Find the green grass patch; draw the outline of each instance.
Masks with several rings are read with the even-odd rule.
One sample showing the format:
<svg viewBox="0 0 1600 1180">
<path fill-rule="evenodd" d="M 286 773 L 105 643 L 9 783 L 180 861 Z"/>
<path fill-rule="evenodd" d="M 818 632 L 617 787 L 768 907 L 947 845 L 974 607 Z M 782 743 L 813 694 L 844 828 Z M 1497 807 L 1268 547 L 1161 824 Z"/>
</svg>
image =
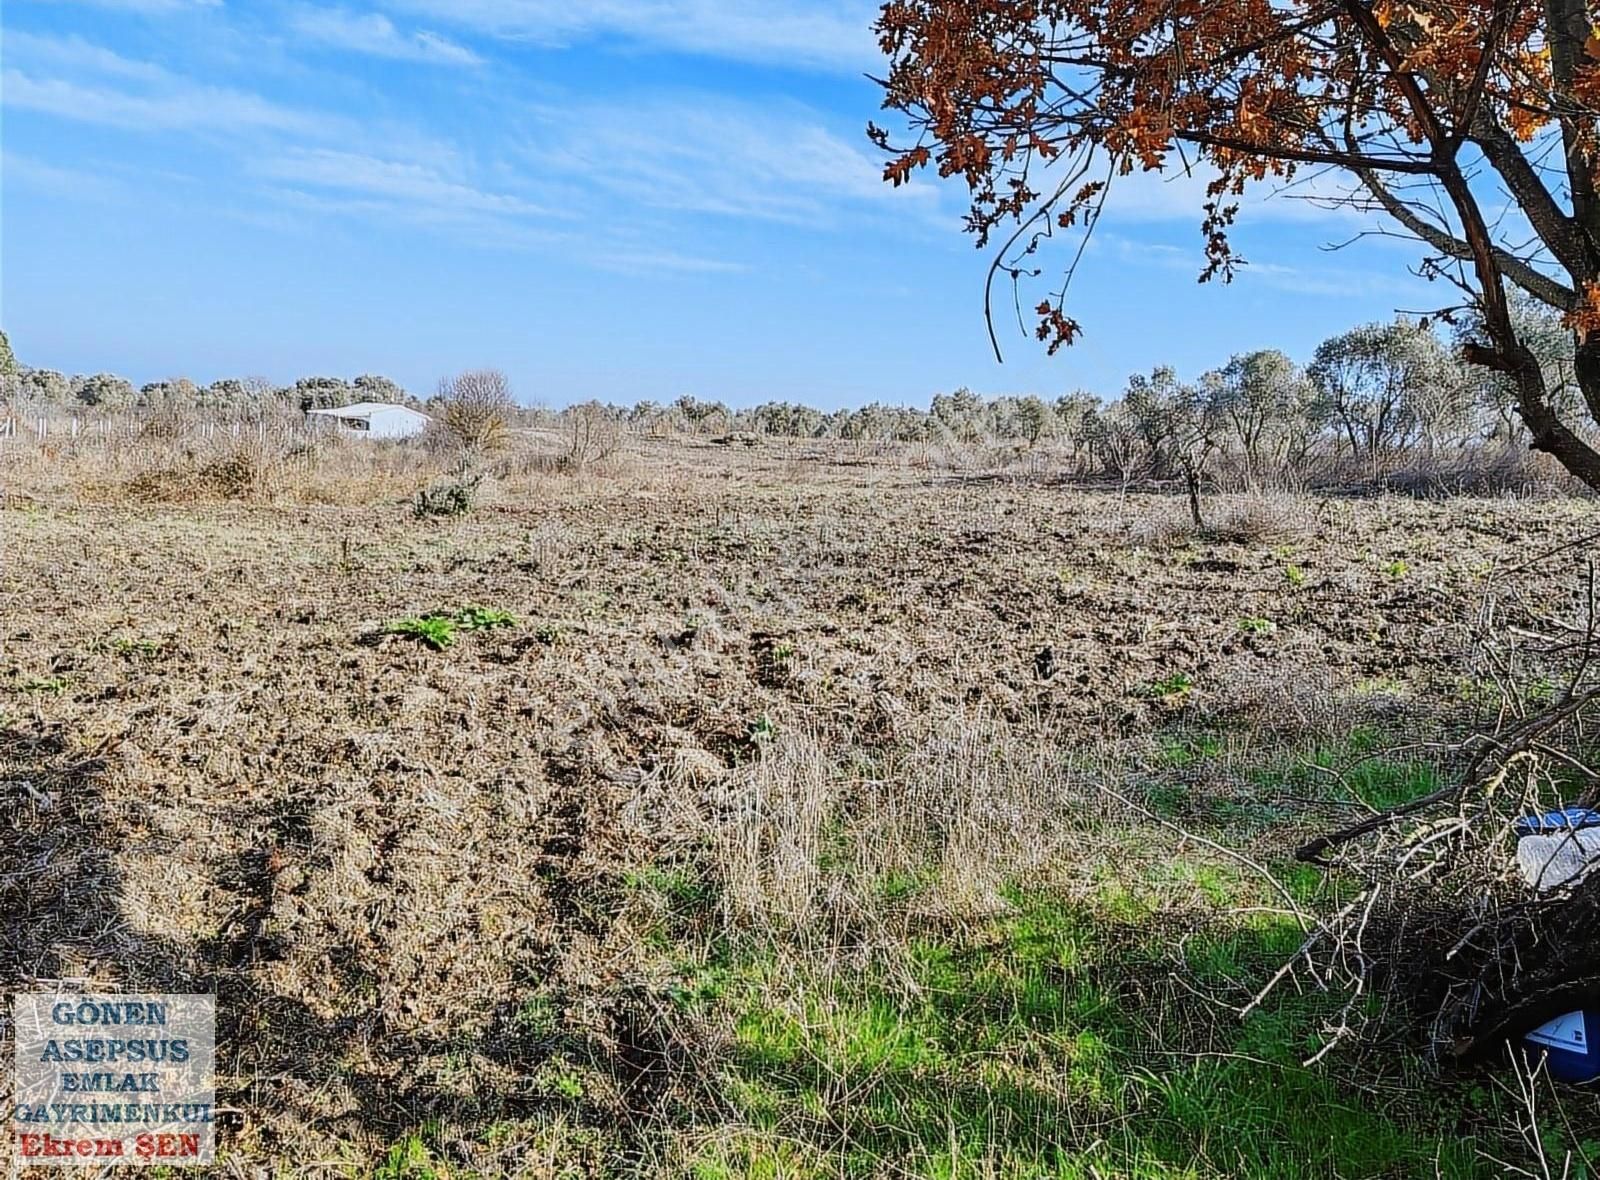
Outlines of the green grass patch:
<svg viewBox="0 0 1600 1180">
<path fill-rule="evenodd" d="M 1242 1022 L 1168 983 L 1175 968 L 1197 985 L 1256 985 L 1299 946 L 1300 928 L 1288 918 L 1257 914 L 1178 940 L 1161 937 L 1151 921 L 1132 924 L 1031 891 L 1012 891 L 1012 912 L 964 935 L 918 939 L 897 969 L 777 970 L 774 959 L 734 964 L 723 990 L 700 1006 L 730 1021 L 733 1045 L 721 1091 L 737 1112 L 733 1133 L 716 1136 L 691 1162 L 690 1174 L 702 1177 L 866 1177 L 887 1174 L 935 1178 L 1112 1176 L 1158 1178 L 1236 1176 L 1289 1180 L 1307 1176 L 1460 1177 L 1487 1175 L 1453 1103 L 1373 1094 L 1299 1062 L 1315 1049 L 1333 998 L 1286 991 Z"/>
<path fill-rule="evenodd" d="M 1217 733 L 1164 733 L 1159 735 L 1155 761 L 1156 765 L 1174 769 L 1182 769 L 1204 761 L 1224 756 L 1229 748 L 1225 735 Z"/>
<path fill-rule="evenodd" d="M 1356 729 L 1342 742 L 1323 745 L 1248 772 L 1250 782 L 1269 791 L 1322 799 L 1356 802 L 1380 809 L 1409 801 L 1439 789 L 1445 782 L 1435 764 L 1412 758 L 1386 756 L 1378 752 L 1382 739 L 1374 730 Z"/>
</svg>

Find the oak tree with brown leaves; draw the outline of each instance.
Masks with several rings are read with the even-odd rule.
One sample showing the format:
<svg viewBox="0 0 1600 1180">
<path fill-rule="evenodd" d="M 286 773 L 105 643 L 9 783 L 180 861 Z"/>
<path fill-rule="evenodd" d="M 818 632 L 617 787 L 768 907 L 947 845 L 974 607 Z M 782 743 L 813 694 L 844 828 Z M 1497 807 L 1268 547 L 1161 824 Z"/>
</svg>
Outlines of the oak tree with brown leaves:
<svg viewBox="0 0 1600 1180">
<path fill-rule="evenodd" d="M 1479 325 L 1464 349 L 1469 360 L 1505 375 L 1531 441 L 1592 487 L 1600 488 L 1600 454 L 1593 440 L 1600 417 L 1600 47 L 1595 4 L 1584 0 L 887 0 L 874 27 L 890 64 L 882 83 L 886 104 L 906 125 L 897 133 L 874 125 L 868 133 L 889 155 L 884 178 L 899 185 L 925 167 L 966 182 L 972 199 L 966 225 L 983 247 L 1004 237 L 991 272 L 1020 281 L 1043 273 L 1045 249 L 1062 233 L 1090 231 L 1120 179 L 1137 169 L 1199 168 L 1212 177 L 1200 211 L 1205 258 L 1201 279 L 1230 277 L 1237 263 L 1227 239 L 1242 196 L 1252 184 L 1282 184 L 1320 167 L 1347 177 L 1357 202 L 1424 246 L 1423 273 L 1453 283 L 1462 294 L 1439 312 Z M 1513 287 L 1558 310 L 1574 340 L 1581 411 L 1560 413 L 1539 362 L 1512 316 Z M 1062 282 L 1036 303 L 1038 336 L 1054 351 L 1079 335 L 1065 298 L 1082 239 L 1062 251 Z"/>
</svg>

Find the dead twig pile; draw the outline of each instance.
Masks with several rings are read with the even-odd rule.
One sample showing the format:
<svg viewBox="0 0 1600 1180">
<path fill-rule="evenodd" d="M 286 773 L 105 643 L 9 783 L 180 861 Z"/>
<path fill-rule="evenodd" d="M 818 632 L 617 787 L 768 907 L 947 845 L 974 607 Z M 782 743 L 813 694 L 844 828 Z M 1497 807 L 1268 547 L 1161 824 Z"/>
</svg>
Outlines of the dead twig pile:
<svg viewBox="0 0 1600 1180">
<path fill-rule="evenodd" d="M 1473 674 L 1480 712 L 1470 737 L 1457 745 L 1459 769 L 1446 787 L 1366 816 L 1297 849 L 1297 859 L 1326 868 L 1342 891 L 1339 909 L 1310 932 L 1296 956 L 1269 984 L 1257 1002 L 1290 978 L 1308 976 L 1316 986 L 1344 992 L 1348 998 L 1314 1060 L 1357 1033 L 1401 1025 L 1423 1030 L 1436 1060 L 1462 1062 L 1480 1059 L 1563 1013 L 1600 1002 L 1600 870 L 1591 833 L 1564 826 L 1525 842 L 1549 812 L 1592 809 L 1600 799 L 1600 776 L 1593 753 L 1600 716 L 1600 659 L 1593 546 L 1600 537 L 1590 536 L 1548 551 L 1491 578 L 1472 632 Z M 1518 576 L 1553 562 L 1571 562 L 1577 586 L 1567 611 L 1543 612 L 1517 594 Z"/>
</svg>

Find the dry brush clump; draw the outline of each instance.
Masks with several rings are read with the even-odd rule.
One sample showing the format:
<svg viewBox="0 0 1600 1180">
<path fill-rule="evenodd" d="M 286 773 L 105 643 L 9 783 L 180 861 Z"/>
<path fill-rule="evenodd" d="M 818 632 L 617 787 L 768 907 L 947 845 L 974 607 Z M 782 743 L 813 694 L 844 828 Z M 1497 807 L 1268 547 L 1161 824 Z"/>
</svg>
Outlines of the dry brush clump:
<svg viewBox="0 0 1600 1180">
<path fill-rule="evenodd" d="M 1063 757 L 1062 739 L 977 713 L 959 713 L 908 727 L 888 752 L 838 746 L 812 733 L 783 731 L 763 743 L 751 764 L 721 779 L 716 804 L 702 818 L 727 929 L 736 938 L 779 946 L 815 966 L 876 957 L 892 965 L 918 924 L 962 924 L 1006 909 L 1001 892 L 1008 883 L 1033 874 L 1057 872 L 1064 862 L 1093 860 L 1088 850 L 1104 844 L 1105 801 Z M 883 891 L 899 882 L 915 884 L 914 908 L 885 906 Z"/>
<path fill-rule="evenodd" d="M 370 453 L 370 444 L 337 438 L 312 437 L 303 441 L 252 439 L 200 452 L 189 449 L 177 455 L 151 456 L 151 465 L 101 493 L 150 501 L 228 501 L 266 503 L 278 501 L 333 504 L 368 504 L 403 496 L 435 467 L 417 448 L 388 446 L 382 454 Z"/>
<path fill-rule="evenodd" d="M 1173 510 L 1162 504 L 1160 511 L 1141 511 L 1148 502 L 1130 498 L 1122 514 L 1125 533 L 1135 544 L 1166 548 L 1203 544 L 1242 546 L 1280 546 L 1315 534 L 1323 520 L 1325 505 L 1312 497 L 1284 491 L 1215 496 L 1212 501 L 1209 520 L 1197 526 L 1191 512 Z"/>
<path fill-rule="evenodd" d="M 413 441 L 373 442 L 329 432 L 292 415 L 253 422 L 220 422 L 183 415 L 158 415 L 150 419 L 140 416 L 117 422 L 114 429 L 81 433 L 57 446 L 7 445 L 6 464 L 16 487 L 34 495 L 111 502 L 125 499 L 154 503 L 210 502 L 269 503 L 281 501 L 355 505 L 402 499 L 440 472 L 439 459 Z"/>
<path fill-rule="evenodd" d="M 1409 1025 L 1437 1061 L 1474 1062 L 1501 1055 L 1506 1045 L 1557 1016 L 1600 1001 L 1600 952 L 1591 933 L 1600 919 L 1600 876 L 1574 832 L 1552 834 L 1559 846 L 1547 851 L 1520 841 L 1530 833 L 1529 818 L 1600 804 L 1595 738 L 1600 719 L 1595 568 L 1588 550 L 1597 538 L 1591 535 L 1528 559 L 1510 572 L 1557 563 L 1575 573 L 1578 589 L 1560 609 L 1530 601 L 1495 581 L 1485 592 L 1474 630 L 1474 668 L 1482 688 L 1481 716 L 1469 735 L 1455 745 L 1456 763 L 1444 785 L 1314 838 L 1297 850 L 1298 859 L 1325 867 L 1351 899 L 1317 926 L 1271 987 L 1294 975 L 1349 995 L 1340 1017 L 1326 1028 L 1321 1056 L 1342 1041 L 1399 1023 Z M 1371 998 L 1381 1001 L 1386 1019 L 1375 1021 Z"/>
<path fill-rule="evenodd" d="M 155 466 L 133 476 L 119 487 L 120 493 L 138 501 L 271 500 L 284 483 L 281 456 L 264 446 L 247 443 L 232 447 L 210 457 L 187 452 L 174 463 Z"/>
</svg>

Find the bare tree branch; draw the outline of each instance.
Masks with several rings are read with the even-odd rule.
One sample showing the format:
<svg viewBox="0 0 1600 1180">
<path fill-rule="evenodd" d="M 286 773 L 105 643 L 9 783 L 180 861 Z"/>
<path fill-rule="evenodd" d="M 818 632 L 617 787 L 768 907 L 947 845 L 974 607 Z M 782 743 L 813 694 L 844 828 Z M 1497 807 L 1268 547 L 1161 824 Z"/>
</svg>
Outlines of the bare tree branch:
<svg viewBox="0 0 1600 1180">
<path fill-rule="evenodd" d="M 1357 175 L 1387 213 L 1418 238 L 1442 254 L 1461 261 L 1472 261 L 1472 251 L 1468 244 L 1425 219 L 1419 212 L 1384 186 L 1371 170 L 1359 170 Z M 1576 296 L 1572 290 L 1509 252 L 1496 247 L 1493 255 L 1505 276 L 1521 288 L 1548 305 L 1564 311 L 1572 307 Z"/>
</svg>

